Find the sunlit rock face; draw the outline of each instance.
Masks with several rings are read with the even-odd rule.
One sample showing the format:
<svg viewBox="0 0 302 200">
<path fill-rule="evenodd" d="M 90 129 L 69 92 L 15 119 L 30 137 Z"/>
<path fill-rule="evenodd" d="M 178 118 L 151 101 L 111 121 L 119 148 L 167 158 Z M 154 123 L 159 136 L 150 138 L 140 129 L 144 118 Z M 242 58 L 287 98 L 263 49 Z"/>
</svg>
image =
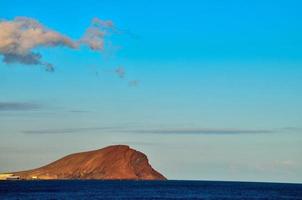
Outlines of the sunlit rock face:
<svg viewBox="0 0 302 200">
<path fill-rule="evenodd" d="M 141 152 L 135 150 L 125 145 L 114 145 L 102 149 L 91 151 L 72 154 L 62 158 L 45 166 L 35 169 L 26 171 L 16 172 L 14 174 L 19 176 L 23 179 L 95 179 L 110 180 L 114 179 L 121 180 L 166 180 L 166 178 L 158 172 L 152 168 L 148 161 L 147 156 Z"/>
</svg>

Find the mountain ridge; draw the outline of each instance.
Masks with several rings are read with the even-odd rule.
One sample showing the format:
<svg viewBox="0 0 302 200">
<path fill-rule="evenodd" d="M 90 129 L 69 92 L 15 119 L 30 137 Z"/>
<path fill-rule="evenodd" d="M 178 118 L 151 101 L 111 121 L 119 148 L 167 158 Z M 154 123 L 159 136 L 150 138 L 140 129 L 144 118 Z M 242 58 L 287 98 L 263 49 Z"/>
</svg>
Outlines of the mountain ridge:
<svg viewBox="0 0 302 200">
<path fill-rule="evenodd" d="M 90 179 L 113 180 L 167 180 L 164 176 L 155 170 L 149 163 L 147 156 L 141 152 L 131 148 L 127 145 L 112 145 L 101 149 L 89 151 L 70 154 L 46 165 L 35 169 L 17 172 L 13 172 L 14 175 L 18 176 L 22 179 L 26 180 L 39 179 L 43 180 L 62 179 Z"/>
</svg>

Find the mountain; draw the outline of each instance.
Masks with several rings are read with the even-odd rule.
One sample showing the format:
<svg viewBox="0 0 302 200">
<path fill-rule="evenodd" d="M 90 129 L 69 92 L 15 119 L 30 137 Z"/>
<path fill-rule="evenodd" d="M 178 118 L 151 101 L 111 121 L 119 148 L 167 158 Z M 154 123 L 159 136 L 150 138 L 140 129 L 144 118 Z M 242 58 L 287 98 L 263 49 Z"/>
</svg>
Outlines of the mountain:
<svg viewBox="0 0 302 200">
<path fill-rule="evenodd" d="M 31 170 L 12 173 L 22 179 L 94 179 L 111 180 L 115 179 L 120 180 L 166 180 L 166 178 L 158 172 L 152 168 L 148 161 L 147 156 L 141 152 L 135 150 L 125 145 L 113 145 L 115 146 L 110 146 L 97 150 L 72 154 L 62 158 L 45 166 Z"/>
</svg>

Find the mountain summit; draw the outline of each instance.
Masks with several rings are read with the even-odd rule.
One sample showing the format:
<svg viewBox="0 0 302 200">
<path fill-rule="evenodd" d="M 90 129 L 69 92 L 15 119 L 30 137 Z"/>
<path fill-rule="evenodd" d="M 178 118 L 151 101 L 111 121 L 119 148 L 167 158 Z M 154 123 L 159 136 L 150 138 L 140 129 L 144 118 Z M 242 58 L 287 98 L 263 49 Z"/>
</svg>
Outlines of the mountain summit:
<svg viewBox="0 0 302 200">
<path fill-rule="evenodd" d="M 166 178 L 158 172 L 152 168 L 148 161 L 147 156 L 141 152 L 135 150 L 125 145 L 113 145 L 115 146 L 110 146 L 97 150 L 72 154 L 64 157 L 45 166 L 35 169 L 26 171 L 16 172 L 13 174 L 23 179 L 91 179 L 114 180 L 114 179 L 121 180 L 166 180 Z"/>
</svg>

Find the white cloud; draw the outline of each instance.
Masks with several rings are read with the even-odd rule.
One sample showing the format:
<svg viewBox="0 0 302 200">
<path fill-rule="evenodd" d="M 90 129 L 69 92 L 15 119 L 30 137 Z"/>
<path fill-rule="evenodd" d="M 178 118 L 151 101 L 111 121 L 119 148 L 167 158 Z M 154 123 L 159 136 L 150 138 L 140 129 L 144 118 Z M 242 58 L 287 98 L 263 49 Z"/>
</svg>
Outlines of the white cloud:
<svg viewBox="0 0 302 200">
<path fill-rule="evenodd" d="M 111 21 L 105 21 L 95 18 L 92 21 L 92 25 L 86 31 L 84 35 L 80 40 L 76 41 L 54 30 L 48 28 L 35 19 L 24 17 L 17 17 L 12 20 L 0 20 L 0 52 L 3 56 L 3 62 L 8 64 L 15 63 L 19 63 L 27 65 L 43 65 L 47 71 L 54 71 L 53 65 L 42 60 L 42 55 L 38 52 L 33 51 L 39 47 L 53 48 L 62 46 L 73 49 L 77 49 L 81 45 L 88 45 L 92 50 L 99 51 L 104 49 L 104 38 L 113 24 Z"/>
</svg>

